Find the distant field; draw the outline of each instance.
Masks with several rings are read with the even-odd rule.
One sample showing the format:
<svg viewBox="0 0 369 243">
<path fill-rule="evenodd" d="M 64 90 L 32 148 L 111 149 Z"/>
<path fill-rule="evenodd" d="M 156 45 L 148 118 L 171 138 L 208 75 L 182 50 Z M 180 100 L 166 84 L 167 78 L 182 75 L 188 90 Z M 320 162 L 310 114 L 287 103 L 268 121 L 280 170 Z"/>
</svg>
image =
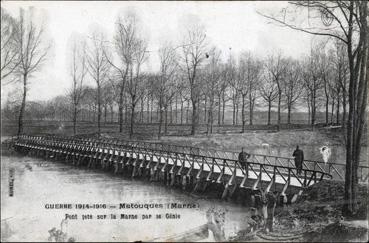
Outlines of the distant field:
<svg viewBox="0 0 369 243">
<path fill-rule="evenodd" d="M 333 148 L 332 153 L 335 161 L 344 161 L 344 131 L 340 128 L 332 128 L 319 125 L 313 131 L 309 125 L 303 124 L 295 124 L 288 126 L 284 123 L 278 133 L 275 126 L 259 125 L 247 126 L 244 134 L 240 134 L 241 126 L 223 125 L 225 126 L 214 126 L 214 134 L 210 135 L 206 135 L 206 125 L 199 125 L 198 132 L 195 136 L 190 136 L 190 125 L 168 125 L 168 136 L 163 135 L 160 141 L 164 143 L 198 147 L 206 149 L 212 149 L 230 151 L 240 151 L 243 146 L 249 151 L 256 153 L 266 153 L 262 148 L 263 143 L 269 144 L 272 155 L 290 156 L 296 145 L 301 146 L 305 151 L 307 158 L 322 160 L 318 149 L 323 145 L 327 145 Z M 73 129 L 72 122 L 46 121 L 26 121 L 24 131 L 28 134 L 52 134 L 73 135 Z M 133 139 L 154 141 L 159 142 L 157 137 L 158 129 L 158 124 L 135 124 Z M 102 124 L 102 137 L 129 139 L 128 134 L 129 128 L 126 124 L 122 133 L 118 132 L 120 126 L 116 123 Z M 77 135 L 87 136 L 96 135 L 97 127 L 95 123 L 87 122 L 79 122 L 77 128 Z M 18 127 L 16 122 L 3 121 L 1 129 L 2 137 L 16 135 Z M 367 131 L 363 131 L 363 146 L 367 147 Z M 367 148 L 362 149 L 362 158 L 366 158 Z"/>
<path fill-rule="evenodd" d="M 24 130 L 25 133 L 34 134 L 50 133 L 57 134 L 73 135 L 73 127 L 72 122 L 68 121 L 25 121 Z M 148 139 L 156 137 L 158 132 L 158 124 L 135 123 L 134 130 L 134 137 L 141 139 Z M 168 124 L 168 136 L 185 136 L 190 135 L 191 125 L 187 124 L 186 125 Z M 222 134 L 231 133 L 241 133 L 242 125 L 214 125 L 213 132 Z M 9 121 L 3 120 L 1 129 L 2 135 L 10 136 L 17 134 L 18 126 L 17 121 Z M 97 132 L 97 124 L 90 122 L 78 122 L 77 127 L 77 134 L 88 134 Z M 249 131 L 264 130 L 277 131 L 277 125 L 247 125 L 245 129 Z M 119 130 L 119 125 L 116 123 L 102 123 L 102 133 L 117 133 Z M 282 130 L 291 129 L 300 129 L 307 130 L 311 129 L 311 126 L 304 124 L 290 124 L 292 125 L 282 124 L 281 127 Z M 206 125 L 202 124 L 198 126 L 198 134 L 206 134 Z M 129 128 L 128 124 L 124 124 L 124 130 L 122 136 L 128 135 Z M 165 130 L 163 126 L 162 131 Z"/>
</svg>

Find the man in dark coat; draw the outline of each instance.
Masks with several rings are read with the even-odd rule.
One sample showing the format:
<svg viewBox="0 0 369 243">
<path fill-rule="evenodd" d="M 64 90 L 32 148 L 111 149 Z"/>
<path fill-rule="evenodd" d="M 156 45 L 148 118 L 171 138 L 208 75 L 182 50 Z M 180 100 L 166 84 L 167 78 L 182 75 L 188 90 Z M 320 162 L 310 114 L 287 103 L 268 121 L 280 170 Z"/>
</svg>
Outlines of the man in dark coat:
<svg viewBox="0 0 369 243">
<path fill-rule="evenodd" d="M 248 173 L 247 160 L 251 155 L 246 152 L 245 153 L 243 147 L 242 150 L 239 154 L 238 159 L 238 160 L 241 166 L 246 172 L 245 172 L 247 176 Z"/>
<path fill-rule="evenodd" d="M 295 161 L 295 165 L 297 169 L 297 174 L 299 175 L 301 174 L 302 166 L 304 159 L 304 154 L 302 150 L 298 148 L 300 147 L 298 146 L 297 146 L 295 151 L 293 152 L 293 156 Z"/>
</svg>

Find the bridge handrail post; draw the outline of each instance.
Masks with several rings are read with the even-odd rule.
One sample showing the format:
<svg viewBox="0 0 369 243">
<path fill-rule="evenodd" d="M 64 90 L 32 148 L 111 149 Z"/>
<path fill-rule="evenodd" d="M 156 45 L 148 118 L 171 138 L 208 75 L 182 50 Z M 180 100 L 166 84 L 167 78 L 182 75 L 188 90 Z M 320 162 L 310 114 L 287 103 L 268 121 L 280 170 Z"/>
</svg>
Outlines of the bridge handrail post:
<svg viewBox="0 0 369 243">
<path fill-rule="evenodd" d="M 211 169 L 213 173 L 214 171 L 215 158 L 212 158 L 212 168 Z"/>
<path fill-rule="evenodd" d="M 226 161 L 224 158 L 223 160 L 223 164 L 222 171 L 224 175 L 225 172 Z"/>
<path fill-rule="evenodd" d="M 205 162 L 205 158 L 203 155 L 202 157 L 201 169 L 203 172 Z"/>
</svg>

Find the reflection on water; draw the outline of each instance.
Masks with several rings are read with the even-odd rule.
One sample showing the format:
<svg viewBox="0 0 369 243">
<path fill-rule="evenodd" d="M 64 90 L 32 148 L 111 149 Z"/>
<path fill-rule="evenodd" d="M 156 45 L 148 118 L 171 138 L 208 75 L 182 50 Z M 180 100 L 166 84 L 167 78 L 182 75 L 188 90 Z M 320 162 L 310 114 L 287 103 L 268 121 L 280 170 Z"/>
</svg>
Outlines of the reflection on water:
<svg viewBox="0 0 369 243">
<path fill-rule="evenodd" d="M 142 181 L 128 179 L 108 173 L 78 168 L 59 163 L 26 157 L 1 157 L 1 219 L 2 241 L 46 241 L 50 240 L 103 241 L 143 241 L 180 233 L 207 223 L 206 212 L 210 207 L 221 208 L 226 211 L 225 224 L 225 234 L 227 238 L 232 236 L 239 230 L 246 228 L 248 216 L 248 210 L 243 207 L 224 202 L 200 199 L 180 193 L 180 191 Z M 194 209 L 129 209 L 109 208 L 109 205 L 119 205 L 119 203 L 147 203 L 166 204 L 170 202 L 185 203 L 194 203 L 199 206 Z M 106 209 L 45 209 L 46 204 L 76 204 L 108 204 Z M 9 196 L 9 172 L 13 169 L 13 196 Z M 120 214 L 137 214 L 139 219 L 120 219 Z M 165 219 L 165 213 L 180 214 L 180 219 Z M 77 214 L 78 219 L 65 219 L 65 214 L 73 215 Z M 151 214 L 153 218 L 142 220 L 141 218 L 143 214 Z M 82 215 L 89 215 L 93 215 L 93 219 L 82 219 Z M 96 219 L 97 215 L 107 215 L 108 219 Z M 154 218 L 156 214 L 160 214 L 164 217 L 160 219 Z M 117 215 L 117 219 L 111 219 L 111 214 Z"/>
</svg>

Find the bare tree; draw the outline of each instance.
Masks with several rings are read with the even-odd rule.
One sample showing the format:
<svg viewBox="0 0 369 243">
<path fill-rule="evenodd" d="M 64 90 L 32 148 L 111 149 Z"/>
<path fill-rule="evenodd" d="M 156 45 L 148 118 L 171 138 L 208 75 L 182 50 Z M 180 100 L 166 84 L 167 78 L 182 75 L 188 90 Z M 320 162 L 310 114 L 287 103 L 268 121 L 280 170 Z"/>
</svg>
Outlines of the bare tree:
<svg viewBox="0 0 369 243">
<path fill-rule="evenodd" d="M 113 112 L 114 98 L 116 93 L 113 85 L 112 82 L 105 82 L 102 87 L 102 106 L 104 110 L 104 123 L 107 123 L 108 108 L 110 107 L 110 111 L 112 117 L 113 114 Z M 111 116 L 111 120 L 112 122 L 112 118 Z"/>
<path fill-rule="evenodd" d="M 293 106 L 299 98 L 301 94 L 303 89 L 302 86 L 301 71 L 302 69 L 298 61 L 296 60 L 289 59 L 285 74 L 285 78 L 283 80 L 283 89 L 286 100 L 287 112 L 288 112 L 287 117 L 287 124 L 291 124 L 291 111 L 293 107 Z"/>
<path fill-rule="evenodd" d="M 133 62 L 130 68 L 129 72 L 129 76 L 127 84 L 127 92 L 129 96 L 130 100 L 131 109 L 130 130 L 129 135 L 131 139 L 134 131 L 135 113 L 135 108 L 138 102 L 144 94 L 144 85 L 147 78 L 141 75 L 141 71 L 142 65 L 148 58 L 147 45 L 146 41 L 141 39 L 137 39 L 134 45 L 134 49 L 135 51 L 133 57 Z"/>
<path fill-rule="evenodd" d="M 107 56 L 106 52 L 105 41 L 103 31 L 96 29 L 93 30 L 89 39 L 89 46 L 87 51 L 87 55 L 88 71 L 90 75 L 95 82 L 97 86 L 96 92 L 97 92 L 96 98 L 97 100 L 97 115 L 98 133 L 100 136 L 101 130 L 101 126 L 102 104 L 102 87 L 104 82 L 108 80 L 109 71 L 110 67 Z"/>
<path fill-rule="evenodd" d="M 178 64 L 176 60 L 176 53 L 173 47 L 167 44 L 162 46 L 159 50 L 160 70 L 158 75 L 155 80 L 154 90 L 154 94 L 157 96 L 159 108 L 159 124 L 158 137 L 160 140 L 163 120 L 163 112 L 165 112 L 165 130 L 164 134 L 167 134 L 167 118 L 168 106 L 170 102 L 173 98 L 176 93 L 177 84 L 176 83 L 176 73 Z"/>
<path fill-rule="evenodd" d="M 248 91 L 247 87 L 243 87 L 244 83 L 242 73 L 243 75 L 243 70 L 240 64 L 239 64 L 237 68 L 234 58 L 230 55 L 223 74 L 222 77 L 228 84 L 230 89 L 230 99 L 232 100 L 233 106 L 232 123 L 233 125 L 237 125 L 237 118 L 238 114 L 237 113 L 238 109 L 239 97 L 241 95 L 243 102 L 242 100 L 244 106 L 245 102 L 245 95 L 246 97 Z M 220 89 L 218 92 L 218 96 L 219 106 L 218 111 L 220 117 L 220 110 L 221 104 L 220 100 L 222 95 L 223 95 L 224 98 L 224 94 L 225 90 L 223 88 L 223 93 Z M 218 125 L 220 125 L 220 118 L 219 116 L 218 118 L 219 122 Z M 242 93 L 240 94 L 240 89 Z"/>
<path fill-rule="evenodd" d="M 34 73 L 40 70 L 43 63 L 46 59 L 46 57 L 51 45 L 50 42 L 45 39 L 44 26 L 43 24 L 39 25 L 36 24 L 33 19 L 34 12 L 32 8 L 31 8 L 26 11 L 24 9 L 20 9 L 19 18 L 15 20 L 14 37 L 14 42 L 20 62 L 16 67 L 15 72 L 22 77 L 23 85 L 23 96 L 19 114 L 19 119 L 18 123 L 19 127 L 18 134 L 19 135 L 23 133 L 23 118 L 25 110 L 26 104 L 27 91 L 29 83 L 29 77 Z"/>
<path fill-rule="evenodd" d="M 268 58 L 266 65 L 267 70 L 273 78 L 273 83 L 274 81 L 277 86 L 278 100 L 278 130 L 280 129 L 281 121 L 281 105 L 283 88 L 282 84 L 282 80 L 284 76 L 286 67 L 286 62 L 281 53 L 276 54 L 278 55 L 273 55 Z"/>
<path fill-rule="evenodd" d="M 264 69 L 264 71 L 262 75 L 262 83 L 260 89 L 260 94 L 262 98 L 268 105 L 268 116 L 267 125 L 271 125 L 271 113 L 272 103 L 277 99 L 278 95 L 278 90 L 277 85 L 274 81 L 273 77 L 270 72 L 266 71 L 266 69 Z"/>
<path fill-rule="evenodd" d="M 314 130 L 316 119 L 316 113 L 319 101 L 320 101 L 322 89 L 324 85 L 322 78 L 322 59 L 321 50 L 318 45 L 312 48 L 311 53 L 307 58 L 303 64 L 304 65 L 303 76 L 303 86 L 306 92 L 308 99 L 310 103 L 311 116 L 311 120 L 310 124 Z"/>
<path fill-rule="evenodd" d="M 137 39 L 137 28 L 138 28 L 136 15 L 132 13 L 128 13 L 123 17 L 117 17 L 115 36 L 114 34 L 114 46 L 116 55 L 118 60 L 115 63 L 111 58 L 107 57 L 108 61 L 115 70 L 119 73 L 119 77 L 120 81 L 117 85 L 119 92 L 118 110 L 119 124 L 119 132 L 122 132 L 123 126 L 123 119 L 124 97 L 125 89 L 130 68 L 132 68 Z"/>
<path fill-rule="evenodd" d="M 343 110 L 342 119 L 342 126 L 346 126 L 347 103 L 348 93 L 348 83 L 349 79 L 348 70 L 348 62 L 346 52 L 347 52 L 344 43 L 342 43 L 338 40 L 339 41 L 336 40 L 334 44 L 334 53 L 332 63 L 333 61 L 334 68 L 335 78 L 337 85 L 337 90 L 340 90 L 341 95 L 338 97 L 338 101 L 342 100 L 342 106 Z M 339 123 L 339 105 L 337 106 L 338 112 L 337 119 L 337 123 Z"/>
<path fill-rule="evenodd" d="M 218 88 L 216 93 L 218 100 L 216 103 L 218 107 L 218 125 L 224 124 L 224 116 L 225 104 L 227 100 L 226 93 L 229 88 L 230 84 L 230 80 L 232 80 L 234 75 L 234 73 L 231 68 L 230 70 L 228 65 L 226 65 L 222 73 Z M 223 112 L 221 111 L 222 105 L 223 103 Z"/>
<path fill-rule="evenodd" d="M 205 32 L 203 28 L 199 26 L 196 26 L 191 29 L 188 29 L 184 41 L 182 48 L 183 52 L 183 56 L 185 67 L 185 71 L 187 75 L 189 85 L 190 93 L 190 97 L 192 105 L 192 118 L 191 135 L 195 135 L 198 121 L 198 111 L 197 113 L 198 105 L 198 101 L 200 94 L 200 83 L 197 77 L 197 73 L 200 66 L 204 60 L 208 55 L 206 52 L 207 45 Z"/>
<path fill-rule="evenodd" d="M 242 118 L 242 132 L 245 132 L 246 118 L 245 108 L 246 106 L 246 98 L 248 98 L 249 104 L 249 121 L 251 126 L 252 124 L 254 107 L 257 96 L 259 80 L 262 66 L 260 61 L 253 57 L 251 53 L 247 52 L 248 53 L 242 53 L 239 60 L 238 68 L 236 77 L 235 81 L 237 84 L 233 86 L 238 88 L 236 89 L 241 96 L 242 102 L 241 114 Z"/>
<path fill-rule="evenodd" d="M 1 7 L 1 73 L 1 80 L 4 81 L 7 77 L 11 76 L 19 65 L 20 64 L 19 51 L 17 50 L 17 46 L 15 41 L 16 33 L 15 34 L 16 28 L 16 20 L 11 16 Z M 8 83 L 15 81 L 13 77 Z"/>
<path fill-rule="evenodd" d="M 321 60 L 322 58 L 321 65 L 321 71 L 322 75 L 323 87 L 325 99 L 325 117 L 326 121 L 325 122 L 326 126 L 328 125 L 329 121 L 329 104 L 330 100 L 334 101 L 336 99 L 331 95 L 332 93 L 332 87 L 331 83 L 333 82 L 333 58 L 331 54 L 328 54 L 324 52 L 321 55 Z M 334 104 L 333 102 L 332 105 Z"/>
<path fill-rule="evenodd" d="M 296 10 L 291 17 L 287 16 L 278 17 L 263 15 L 282 25 L 296 30 L 315 35 L 331 37 L 342 42 L 346 47 L 349 71 L 349 109 L 348 120 L 346 130 L 346 160 L 345 183 L 345 190 L 343 212 L 344 215 L 352 215 L 356 214 L 357 208 L 357 195 L 358 175 L 357 171 L 360 158 L 361 142 L 363 127 L 366 120 L 367 91 L 368 81 L 367 73 L 368 51 L 368 24 L 367 20 L 368 12 L 368 5 L 367 1 L 300 1 L 291 3 Z M 296 20 L 296 16 L 303 16 L 300 11 L 306 11 L 308 15 L 307 21 L 301 22 Z"/>
<path fill-rule="evenodd" d="M 214 113 L 214 108 L 215 98 L 217 91 L 217 90 L 221 89 L 221 84 L 222 68 L 225 68 L 220 65 L 220 54 L 221 54 L 220 50 L 219 50 L 214 47 L 209 54 L 210 56 L 209 64 L 206 66 L 205 70 L 206 74 L 205 79 L 205 83 L 206 87 L 203 89 L 207 92 L 206 93 L 209 98 L 209 105 L 207 121 L 207 134 L 209 134 L 213 133 Z"/>
<path fill-rule="evenodd" d="M 71 55 L 72 61 L 69 69 L 72 80 L 72 88 L 69 93 L 70 98 L 72 102 L 73 108 L 72 121 L 73 119 L 73 130 L 74 136 L 76 133 L 76 128 L 77 118 L 80 108 L 80 103 L 84 93 L 84 89 L 83 88 L 85 77 L 87 73 L 87 67 L 85 43 L 84 41 L 80 41 L 75 38 L 72 44 L 72 51 Z"/>
<path fill-rule="evenodd" d="M 262 62 L 257 58 L 253 57 L 251 53 L 247 53 L 246 55 L 247 65 L 247 81 L 248 87 L 249 93 L 248 91 L 249 109 L 249 124 L 253 126 L 253 115 L 255 106 L 255 102 L 258 97 L 258 92 L 260 88 L 260 79 L 261 73 L 263 66 Z"/>
<path fill-rule="evenodd" d="M 189 91 L 186 80 L 186 76 L 185 78 L 184 75 L 179 75 L 179 82 L 177 82 L 177 94 L 179 98 L 181 107 L 180 110 L 181 110 L 180 119 L 180 124 L 182 125 L 184 121 L 184 104 L 188 99 Z"/>
<path fill-rule="evenodd" d="M 109 88 L 109 102 L 111 119 L 110 119 L 113 124 L 114 120 L 114 109 L 115 103 L 118 107 L 118 123 L 119 123 L 121 118 L 119 118 L 119 108 L 121 100 L 120 94 L 121 90 L 120 91 L 121 79 L 120 72 L 112 70 L 110 73 L 109 78 L 109 84 L 107 85 Z M 122 112 L 123 114 L 124 101 L 123 103 L 126 93 L 123 93 L 123 97 L 122 102 L 123 102 L 122 107 L 123 105 L 121 113 Z"/>
</svg>

